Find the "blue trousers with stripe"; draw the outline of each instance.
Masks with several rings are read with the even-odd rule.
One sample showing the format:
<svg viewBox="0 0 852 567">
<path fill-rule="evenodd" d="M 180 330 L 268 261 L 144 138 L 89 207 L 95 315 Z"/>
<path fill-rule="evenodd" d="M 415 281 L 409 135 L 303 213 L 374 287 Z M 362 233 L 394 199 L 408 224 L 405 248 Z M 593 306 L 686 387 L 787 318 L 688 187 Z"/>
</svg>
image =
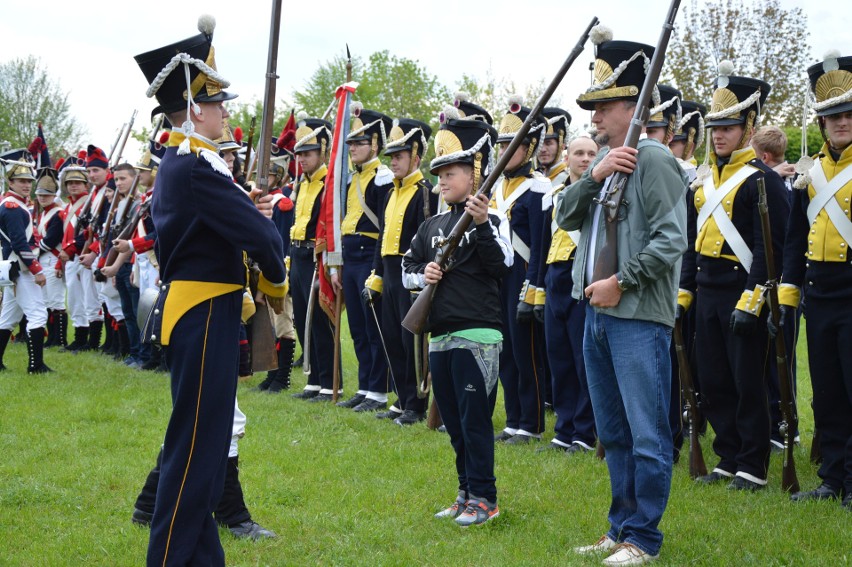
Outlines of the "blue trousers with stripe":
<svg viewBox="0 0 852 567">
<path fill-rule="evenodd" d="M 194 565 L 217 566 L 226 564 L 213 514 L 223 490 L 233 420 L 239 352 L 238 345 L 242 291 L 235 291 L 203 302 L 189 310 L 176 324 L 165 352 L 170 371 L 173 408 L 164 439 L 162 463 L 146 563 L 150 567 Z"/>
</svg>

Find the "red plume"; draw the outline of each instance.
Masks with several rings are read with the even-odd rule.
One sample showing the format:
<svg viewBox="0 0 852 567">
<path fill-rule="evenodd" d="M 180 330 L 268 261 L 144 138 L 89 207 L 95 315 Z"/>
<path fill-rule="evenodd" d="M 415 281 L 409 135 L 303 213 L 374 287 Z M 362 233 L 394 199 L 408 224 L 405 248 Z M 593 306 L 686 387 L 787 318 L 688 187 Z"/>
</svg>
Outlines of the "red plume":
<svg viewBox="0 0 852 567">
<path fill-rule="evenodd" d="M 242 142 L 243 136 L 243 132 L 241 127 L 236 127 L 233 133 L 234 138 L 237 144 L 241 144 Z"/>
<path fill-rule="evenodd" d="M 162 132 L 159 138 L 159 144 L 161 145 L 165 145 L 168 141 L 170 136 L 170 132 L 169 131 L 166 131 Z"/>
<path fill-rule="evenodd" d="M 65 158 L 61 158 L 55 163 L 54 168 L 57 171 L 59 171 L 65 162 Z"/>
<path fill-rule="evenodd" d="M 81 150 L 78 152 L 77 159 L 77 164 L 80 165 L 84 165 L 86 164 L 87 152 L 86 150 Z"/>
<path fill-rule="evenodd" d="M 29 152 L 32 156 L 38 156 L 42 152 L 45 147 L 44 141 L 40 138 L 36 137 L 27 148 Z"/>
<path fill-rule="evenodd" d="M 278 139 L 277 144 L 279 148 L 288 150 L 292 152 L 294 148 L 295 144 L 296 123 L 293 110 L 291 113 Z"/>
</svg>

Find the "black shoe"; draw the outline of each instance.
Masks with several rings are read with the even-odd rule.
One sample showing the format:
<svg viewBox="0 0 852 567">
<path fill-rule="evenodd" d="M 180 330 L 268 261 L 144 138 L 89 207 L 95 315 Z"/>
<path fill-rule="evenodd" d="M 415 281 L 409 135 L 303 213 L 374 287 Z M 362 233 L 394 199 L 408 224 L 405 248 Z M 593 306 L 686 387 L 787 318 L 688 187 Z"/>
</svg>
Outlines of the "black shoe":
<svg viewBox="0 0 852 567">
<path fill-rule="evenodd" d="M 536 438 L 529 435 L 517 434 L 508 439 L 503 444 L 510 445 L 518 445 L 529 444 L 533 439 L 538 440 L 540 439 Z"/>
<path fill-rule="evenodd" d="M 266 378 L 260 383 L 256 387 L 252 388 L 252 391 L 265 391 L 269 389 L 270 385 L 277 375 L 277 371 L 273 371 L 268 373 Z"/>
<path fill-rule="evenodd" d="M 291 384 L 289 375 L 287 375 L 285 379 L 281 379 L 279 374 L 279 377 L 273 379 L 266 391 L 267 393 L 274 394 L 278 393 L 283 390 L 289 389 Z"/>
<path fill-rule="evenodd" d="M 292 393 L 292 397 L 298 399 L 303 399 L 307 400 L 319 395 L 319 390 L 302 390 L 304 391 L 293 394 Z"/>
<path fill-rule="evenodd" d="M 836 499 L 840 497 L 841 491 L 823 482 L 820 486 L 813 490 L 807 492 L 801 491 L 791 495 L 790 499 L 795 502 L 813 500 L 821 500 Z"/>
<path fill-rule="evenodd" d="M 765 488 L 765 485 L 760 484 L 739 476 L 735 476 L 728 486 L 728 489 L 735 490 L 756 492 L 757 491 Z"/>
<path fill-rule="evenodd" d="M 356 393 L 355 395 L 344 401 L 340 401 L 336 403 L 336 406 L 349 409 L 349 408 L 353 408 L 362 403 L 366 399 L 366 395 Z"/>
<path fill-rule="evenodd" d="M 312 403 L 317 402 L 329 402 L 333 400 L 333 395 L 329 393 L 316 393 L 318 394 L 308 399 L 307 401 Z"/>
<path fill-rule="evenodd" d="M 499 433 L 499 434 L 495 436 L 495 442 L 505 442 L 515 436 L 515 434 L 508 433 L 508 432 L 504 430 Z"/>
<path fill-rule="evenodd" d="M 249 520 L 238 524 L 228 527 L 229 530 L 234 537 L 241 539 L 249 539 L 254 540 L 274 538 L 278 536 L 274 532 L 263 527 L 257 523 L 251 520 Z"/>
<path fill-rule="evenodd" d="M 400 416 L 393 420 L 393 423 L 402 426 L 408 425 L 412 425 L 421 421 L 425 420 L 425 412 L 419 412 L 412 410 L 404 410 Z"/>
<path fill-rule="evenodd" d="M 725 481 L 730 481 L 731 477 L 716 471 L 714 471 L 706 475 L 697 477 L 694 481 L 699 484 L 703 484 L 707 485 Z"/>
<path fill-rule="evenodd" d="M 142 527 L 150 527 L 153 517 L 153 513 L 146 512 L 135 507 L 131 519 L 132 523 Z"/>
<path fill-rule="evenodd" d="M 852 493 L 848 493 L 843 499 L 840 505 L 848 511 L 852 512 Z"/>
<path fill-rule="evenodd" d="M 51 368 L 46 365 L 47 364 L 42 363 L 41 365 L 33 368 L 28 368 L 28 374 L 42 374 L 54 372 Z"/>
<path fill-rule="evenodd" d="M 352 408 L 354 412 L 370 412 L 379 410 L 387 408 L 387 402 L 380 402 L 369 398 L 365 398 L 361 403 Z"/>
<path fill-rule="evenodd" d="M 535 452 L 537 453 L 552 452 L 563 452 L 568 453 L 574 445 L 565 446 L 552 441 L 544 446 L 537 448 Z"/>
<path fill-rule="evenodd" d="M 396 407 L 392 405 L 387 411 L 383 412 L 376 413 L 375 416 L 378 419 L 395 419 L 398 417 L 400 417 L 403 412 L 396 409 Z"/>
<path fill-rule="evenodd" d="M 587 445 L 577 441 L 574 441 L 570 447 L 566 452 L 567 454 L 586 453 L 590 453 L 595 451 L 594 441 L 591 445 Z"/>
</svg>

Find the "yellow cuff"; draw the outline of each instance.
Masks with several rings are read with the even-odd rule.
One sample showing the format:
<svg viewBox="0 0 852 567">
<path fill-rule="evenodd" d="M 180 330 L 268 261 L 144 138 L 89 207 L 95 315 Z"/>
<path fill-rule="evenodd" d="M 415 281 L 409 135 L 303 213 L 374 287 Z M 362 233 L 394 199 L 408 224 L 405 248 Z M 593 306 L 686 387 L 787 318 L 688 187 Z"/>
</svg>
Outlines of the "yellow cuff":
<svg viewBox="0 0 852 567">
<path fill-rule="evenodd" d="M 546 298 L 546 290 L 543 288 L 536 288 L 535 292 L 534 305 L 544 305 Z"/>
<path fill-rule="evenodd" d="M 756 285 L 754 290 L 748 290 L 744 291 L 736 307 L 736 308 L 756 316 L 760 316 L 763 306 L 766 302 L 764 297 L 765 287 L 760 285 Z"/>
<path fill-rule="evenodd" d="M 381 277 L 376 275 L 373 270 L 365 282 L 365 287 L 374 291 L 378 293 L 382 293 L 383 289 L 383 281 Z"/>
<path fill-rule="evenodd" d="M 273 284 L 266 279 L 262 273 L 259 275 L 258 288 L 259 291 L 270 297 L 277 298 L 283 298 L 287 292 L 287 285 L 286 281 L 279 284 Z"/>
<path fill-rule="evenodd" d="M 801 300 L 801 290 L 798 286 L 782 283 L 778 288 L 778 293 L 779 303 L 793 308 L 797 309 Z"/>
<path fill-rule="evenodd" d="M 248 288 L 247 287 L 243 294 L 241 312 L 241 320 L 243 324 L 247 323 L 250 318 L 256 313 L 256 306 L 254 301 Z"/>
<path fill-rule="evenodd" d="M 683 311 L 688 311 L 694 299 L 694 294 L 687 290 L 683 289 L 679 289 L 678 294 L 677 303 L 685 310 Z"/>
<path fill-rule="evenodd" d="M 537 291 L 538 291 L 536 287 L 530 285 L 527 287 L 522 299 L 524 302 L 532 305 L 536 304 Z M 544 293 L 544 290 L 541 291 Z"/>
</svg>

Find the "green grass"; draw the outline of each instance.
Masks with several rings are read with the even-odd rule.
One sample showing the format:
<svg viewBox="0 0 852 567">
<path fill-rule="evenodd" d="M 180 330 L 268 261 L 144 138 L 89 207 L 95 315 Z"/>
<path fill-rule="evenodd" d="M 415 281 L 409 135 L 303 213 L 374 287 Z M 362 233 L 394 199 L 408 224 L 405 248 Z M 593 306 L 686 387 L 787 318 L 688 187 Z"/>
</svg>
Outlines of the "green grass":
<svg viewBox="0 0 852 567">
<path fill-rule="evenodd" d="M 534 454 L 534 447 L 497 447 L 496 464 L 501 515 L 493 524 L 463 531 L 450 521 L 436 521 L 431 515 L 454 499 L 456 487 L 452 451 L 446 436 L 419 426 L 404 428 L 328 405 L 307 404 L 285 395 L 272 396 L 249 391 L 261 376 L 239 386 L 240 406 L 248 416 L 247 436 L 240 443 L 241 476 L 248 505 L 255 519 L 280 534 L 277 539 L 263 542 L 238 541 L 221 531 L 228 565 L 468 565 L 505 566 L 596 565 L 600 559 L 575 556 L 570 548 L 595 541 L 606 529 L 609 488 L 606 465 L 589 455 Z M 46 362 L 59 371 L 49 376 L 26 376 L 24 345 L 12 345 L 4 361 L 11 370 L 0 374 L 0 566 L 129 566 L 143 564 L 149 533 L 129 523 L 133 504 L 158 451 L 169 414 L 170 403 L 166 375 L 132 371 L 97 354 L 68 355 L 49 350 Z M 685 459 L 675 468 L 670 502 L 661 526 L 665 536 L 660 565 L 838 565 L 852 562 L 849 541 L 852 517 L 835 502 L 792 504 L 780 489 L 780 460 L 773 455 L 769 489 L 757 494 L 732 493 L 723 486 L 697 487 L 688 477 Z M 799 376 L 802 446 L 796 450 L 798 478 L 806 489 L 819 481 L 807 457 L 813 429 L 804 339 L 799 346 Z M 352 392 L 355 370 L 350 342 L 344 342 L 346 392 Z M 707 466 L 715 465 L 710 434 L 703 441 Z M 503 426 L 503 406 L 497 405 L 495 430 Z M 295 373 L 295 388 L 305 384 L 301 373 Z"/>
</svg>

